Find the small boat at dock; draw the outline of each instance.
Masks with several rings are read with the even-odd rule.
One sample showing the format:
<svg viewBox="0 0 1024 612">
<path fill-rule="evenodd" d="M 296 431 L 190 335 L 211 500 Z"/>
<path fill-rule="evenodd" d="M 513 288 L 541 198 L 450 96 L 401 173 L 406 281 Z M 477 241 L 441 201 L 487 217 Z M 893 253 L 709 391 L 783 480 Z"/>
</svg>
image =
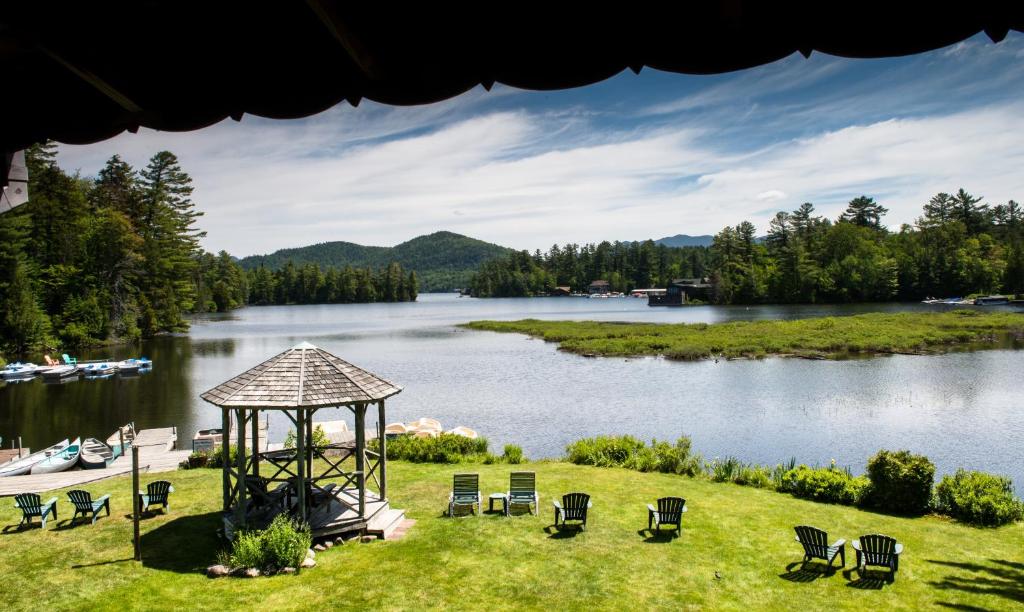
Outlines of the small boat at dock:
<svg viewBox="0 0 1024 612">
<path fill-rule="evenodd" d="M 137 374 L 149 371 L 152 369 L 152 361 L 144 357 L 139 358 L 133 358 L 121 361 L 116 364 L 119 373 L 128 375 Z"/>
<path fill-rule="evenodd" d="M 113 451 L 109 445 L 101 441 L 94 438 L 87 438 L 82 444 L 81 453 L 79 459 L 81 466 L 85 469 L 99 469 L 107 467 L 114 458 Z"/>
<path fill-rule="evenodd" d="M 61 472 L 66 470 L 78 463 L 81 451 L 81 438 L 77 438 L 62 449 L 51 454 L 32 466 L 29 472 L 34 475 L 41 474 Z"/>
<path fill-rule="evenodd" d="M 115 363 L 107 362 L 100 363 L 94 363 L 83 366 L 82 369 L 83 374 L 88 378 L 106 378 L 112 376 L 117 372 L 118 367 Z"/>
<path fill-rule="evenodd" d="M 476 431 L 464 426 L 458 426 L 446 432 L 446 434 L 462 436 L 471 439 L 475 439 L 479 437 Z"/>
<path fill-rule="evenodd" d="M 986 296 L 975 298 L 974 303 L 976 305 L 1004 305 L 1009 304 L 1009 298 L 1004 295 L 993 295 L 991 296 Z"/>
<path fill-rule="evenodd" d="M 12 459 L 12 460 L 0 465 L 0 477 L 23 475 L 29 473 L 33 466 L 49 457 L 51 454 L 58 453 L 69 445 L 69 439 L 65 439 L 46 449 L 31 454 L 25 457 Z"/>
<path fill-rule="evenodd" d="M 0 372 L 0 376 L 5 380 L 17 380 L 28 379 L 34 377 L 40 368 L 34 364 L 30 363 L 22 363 L 18 362 L 6 365 Z"/>
<path fill-rule="evenodd" d="M 135 436 L 135 430 L 134 423 L 129 423 L 121 427 L 107 438 L 106 443 L 112 450 L 114 459 L 126 453 L 133 443 Z"/>
<path fill-rule="evenodd" d="M 78 374 L 78 367 L 71 365 L 61 365 L 40 369 L 40 373 L 44 381 L 57 381 L 74 377 L 77 378 Z"/>
</svg>

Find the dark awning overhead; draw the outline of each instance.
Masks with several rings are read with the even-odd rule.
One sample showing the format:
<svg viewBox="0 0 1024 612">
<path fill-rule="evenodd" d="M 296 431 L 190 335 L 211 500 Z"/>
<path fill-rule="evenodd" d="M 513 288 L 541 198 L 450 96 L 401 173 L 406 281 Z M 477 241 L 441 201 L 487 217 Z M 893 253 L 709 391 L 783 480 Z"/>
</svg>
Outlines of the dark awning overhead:
<svg viewBox="0 0 1024 612">
<path fill-rule="evenodd" d="M 89 143 L 143 126 L 161 130 L 191 130 L 246 113 L 275 118 L 296 118 L 319 112 L 345 100 L 357 105 L 363 98 L 394 105 L 426 104 L 452 97 L 480 84 L 489 89 L 495 82 L 526 89 L 560 89 L 595 83 L 627 69 L 651 68 L 690 74 L 720 73 L 765 64 L 799 51 L 865 58 L 912 54 L 950 45 L 984 31 L 996 42 L 1012 30 L 1024 30 L 1024 3 L 980 1 L 945 6 L 932 2 L 762 2 L 737 0 L 670 5 L 629 3 L 604 8 L 592 3 L 575 9 L 509 3 L 507 10 L 427 3 L 354 8 L 355 3 L 326 0 L 291 1 L 149 0 L 62 3 L 40 1 L 8 3 L 0 17 L 0 64 L 4 69 L 0 150 L 15 150 L 47 138 L 69 143 Z"/>
</svg>

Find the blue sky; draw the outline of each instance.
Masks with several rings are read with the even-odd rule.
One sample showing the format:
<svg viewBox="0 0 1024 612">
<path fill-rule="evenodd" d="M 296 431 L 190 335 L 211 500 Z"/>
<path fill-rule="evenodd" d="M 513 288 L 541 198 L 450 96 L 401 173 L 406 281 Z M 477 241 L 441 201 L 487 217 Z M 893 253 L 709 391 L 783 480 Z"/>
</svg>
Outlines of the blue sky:
<svg viewBox="0 0 1024 612">
<path fill-rule="evenodd" d="M 680 233 L 707 234 L 748 219 L 764 231 L 772 214 L 812 201 L 821 213 L 835 218 L 853 197 L 868 194 L 889 208 L 888 226 L 912 223 L 931 194 L 964 187 L 994 204 L 1024 197 L 1024 36 L 1013 32 L 998 45 L 982 35 L 939 51 L 902 58 L 852 60 L 815 53 L 808 60 L 797 54 L 766 66 L 724 75 L 690 76 L 644 69 L 639 76 L 629 71 L 590 87 L 554 92 L 530 92 L 497 86 L 489 93 L 478 87 L 457 98 L 429 106 L 393 108 L 365 102 L 355 109 L 344 103 L 316 116 L 296 121 L 273 121 L 250 116 L 189 133 L 164 133 L 145 130 L 88 146 L 61 146 L 60 164 L 91 176 L 116 152 L 138 168 L 158 149 L 173 150 L 194 180 L 208 250 L 225 249 L 238 256 L 332 240 L 389 246 L 443 228 L 516 248 L 545 249 L 554 243 L 647 239 Z"/>
</svg>

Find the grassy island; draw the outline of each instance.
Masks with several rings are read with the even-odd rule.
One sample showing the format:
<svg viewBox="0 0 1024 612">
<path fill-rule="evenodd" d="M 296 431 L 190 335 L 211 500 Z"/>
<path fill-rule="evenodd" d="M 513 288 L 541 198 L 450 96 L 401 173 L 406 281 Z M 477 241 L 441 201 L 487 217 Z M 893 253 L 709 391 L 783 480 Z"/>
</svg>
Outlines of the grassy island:
<svg viewBox="0 0 1024 612">
<path fill-rule="evenodd" d="M 944 313 L 882 313 L 789 320 L 736 321 L 710 324 L 664 324 L 584 321 L 545 321 L 530 319 L 515 321 L 474 321 L 463 326 L 471 329 L 521 333 L 559 344 L 559 349 L 589 356 L 661 356 L 672 359 L 695 360 L 714 358 L 756 358 L 772 355 L 833 359 L 863 354 L 929 354 L 961 349 L 1009 348 L 1024 345 L 1024 314 L 1008 312 L 983 313 L 975 310 L 957 310 Z"/>
<path fill-rule="evenodd" d="M 4 584 L 5 610 L 245 609 L 250 610 L 308 610 L 344 604 L 351 609 L 616 609 L 689 609 L 828 610 L 1015 609 L 1024 601 L 1024 523 L 982 530 L 937 517 L 904 518 L 793 498 L 770 491 L 679 476 L 544 461 L 514 467 L 536 471 L 541 514 L 506 518 L 497 514 L 451 519 L 442 516 L 454 472 L 478 472 L 484 495 L 507 488 L 511 466 L 473 464 L 439 465 L 393 461 L 389 470 L 392 502 L 418 521 L 402 540 L 338 546 L 317 555 L 317 567 L 292 576 L 207 579 L 202 572 L 224 545 L 218 537 L 221 471 L 201 469 L 158 475 L 173 480 L 172 511 L 142 521 L 143 562 L 131 561 L 130 478 L 121 477 L 86 485 L 93 494 L 112 493 L 111 516 L 71 528 L 65 491 L 47 492 L 60 500 L 60 521 L 48 523 L 47 529 L 7 530 L 0 537 L 0 584 Z M 865 582 L 839 571 L 830 576 L 798 568 L 803 552 L 792 536 L 796 524 L 813 524 L 828 530 L 830 537 L 851 539 L 870 532 L 890 533 L 906 546 L 894 584 Z M 689 505 L 681 537 L 667 542 L 637 532 L 647 526 L 646 504 L 663 495 L 683 495 Z M 545 529 L 552 523 L 551 500 L 567 492 L 581 489 L 591 494 L 594 504 L 585 534 L 554 536 Z M 14 526 L 21 517 L 9 497 L 0 504 L 0 523 Z M 847 547 L 847 569 L 853 566 L 853 550 Z"/>
</svg>

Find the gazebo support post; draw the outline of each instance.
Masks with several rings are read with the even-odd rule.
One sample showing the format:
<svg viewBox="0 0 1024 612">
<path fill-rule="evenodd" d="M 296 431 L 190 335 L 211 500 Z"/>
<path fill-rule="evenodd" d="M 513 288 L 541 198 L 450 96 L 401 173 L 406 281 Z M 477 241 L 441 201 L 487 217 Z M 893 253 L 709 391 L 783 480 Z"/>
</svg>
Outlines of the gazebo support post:
<svg viewBox="0 0 1024 612">
<path fill-rule="evenodd" d="M 259 464 L 259 411 L 255 410 L 251 418 L 252 424 L 251 434 L 252 442 L 252 474 L 257 477 L 260 475 Z"/>
<path fill-rule="evenodd" d="M 306 489 L 305 484 L 306 478 L 307 462 L 305 457 L 306 453 L 306 434 L 305 436 L 306 425 L 305 410 L 301 407 L 296 409 L 296 450 L 297 464 L 296 477 L 298 512 L 299 520 L 303 521 L 307 520 L 306 507 Z"/>
<path fill-rule="evenodd" d="M 230 508 L 232 498 L 230 472 L 231 468 L 230 459 L 230 429 L 229 408 L 222 408 L 222 463 L 223 509 L 226 513 Z"/>
<path fill-rule="evenodd" d="M 307 469 L 306 476 L 312 481 L 313 465 L 313 461 L 315 458 L 315 453 L 316 449 L 313 437 L 313 415 L 315 414 L 315 410 L 310 410 L 307 415 L 305 435 L 307 436 L 307 446 L 310 460 L 307 463 Z"/>
<path fill-rule="evenodd" d="M 240 407 L 237 411 L 236 427 L 237 429 L 237 471 L 238 482 L 237 491 L 236 522 L 238 526 L 244 527 L 246 522 L 245 511 L 246 513 L 246 479 L 247 471 L 246 460 L 245 427 L 246 423 L 245 416 L 245 409 Z"/>
<path fill-rule="evenodd" d="M 379 447 L 380 497 L 382 502 L 387 499 L 387 473 L 386 436 L 384 432 L 385 426 L 385 402 L 382 400 L 377 403 L 378 407 L 378 431 Z"/>
<path fill-rule="evenodd" d="M 365 507 L 366 487 L 365 464 L 365 417 L 367 404 L 362 403 L 355 405 L 355 425 L 356 453 L 355 457 L 356 463 L 356 469 L 358 476 L 358 488 L 359 516 L 364 519 L 366 515 Z"/>
</svg>

